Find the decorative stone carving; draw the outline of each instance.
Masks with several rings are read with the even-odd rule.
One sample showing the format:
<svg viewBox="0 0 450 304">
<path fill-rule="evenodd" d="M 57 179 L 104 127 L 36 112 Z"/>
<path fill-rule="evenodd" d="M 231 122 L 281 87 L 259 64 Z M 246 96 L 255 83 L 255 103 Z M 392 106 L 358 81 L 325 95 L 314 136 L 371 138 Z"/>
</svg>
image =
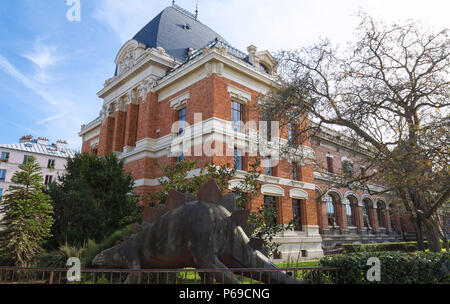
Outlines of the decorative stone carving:
<svg viewBox="0 0 450 304">
<path fill-rule="evenodd" d="M 123 96 L 123 97 L 118 99 L 115 103 L 116 107 L 116 111 L 120 111 L 125 112 L 127 111 L 127 107 L 126 106 L 128 103 L 129 96 L 127 95 Z"/>
<path fill-rule="evenodd" d="M 134 104 L 138 104 L 139 102 L 137 96 L 138 98 L 137 89 L 132 89 L 134 90 L 129 91 L 123 98 L 125 102 L 125 105 Z"/>
<path fill-rule="evenodd" d="M 145 52 L 146 46 L 141 43 L 139 43 L 135 40 L 130 40 L 125 44 L 119 52 L 116 58 L 115 62 L 118 68 L 117 75 L 121 75 L 127 72 L 133 68 L 136 64 L 138 60 Z"/>
<path fill-rule="evenodd" d="M 228 85 L 227 88 L 227 90 L 230 94 L 231 98 L 235 100 L 236 101 L 240 101 L 247 104 L 251 101 L 251 94 L 235 87 L 230 85 Z"/>
<path fill-rule="evenodd" d="M 116 105 L 117 101 L 116 101 L 114 102 L 113 102 L 108 105 L 107 104 L 106 112 L 106 116 L 109 117 L 114 117 L 115 115 Z"/>
<path fill-rule="evenodd" d="M 209 62 L 205 64 L 205 69 L 207 76 L 211 76 L 213 74 L 217 74 L 218 76 L 222 76 L 223 74 L 224 67 L 223 63 L 219 62 Z"/>
<path fill-rule="evenodd" d="M 149 79 L 143 80 L 141 84 L 139 85 L 137 89 L 138 95 L 142 100 L 143 103 L 147 102 L 146 101 L 147 94 L 153 90 L 156 87 L 157 83 L 155 79 L 151 78 Z"/>
<path fill-rule="evenodd" d="M 177 97 L 176 97 L 170 101 L 170 106 L 173 108 L 178 109 L 186 105 L 190 97 L 190 93 L 188 92 L 187 92 L 183 94 Z"/>
<path fill-rule="evenodd" d="M 134 50 L 129 50 L 125 55 L 124 57 L 120 59 L 118 67 L 118 75 L 120 75 L 128 71 L 134 66 L 135 62 L 135 54 Z"/>
</svg>

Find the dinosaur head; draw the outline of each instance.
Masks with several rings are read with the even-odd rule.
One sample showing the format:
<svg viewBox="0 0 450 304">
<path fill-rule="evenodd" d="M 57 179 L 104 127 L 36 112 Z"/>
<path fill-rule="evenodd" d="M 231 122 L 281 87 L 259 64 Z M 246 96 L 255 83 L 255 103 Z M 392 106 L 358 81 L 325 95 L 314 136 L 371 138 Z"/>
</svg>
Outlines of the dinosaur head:
<svg viewBox="0 0 450 304">
<path fill-rule="evenodd" d="M 92 265 L 96 267 L 101 267 L 106 268 L 115 267 L 119 268 L 122 266 L 126 267 L 128 265 L 127 264 L 123 255 L 121 251 L 121 244 L 120 244 L 113 247 L 105 250 L 95 256 L 92 262 Z"/>
</svg>

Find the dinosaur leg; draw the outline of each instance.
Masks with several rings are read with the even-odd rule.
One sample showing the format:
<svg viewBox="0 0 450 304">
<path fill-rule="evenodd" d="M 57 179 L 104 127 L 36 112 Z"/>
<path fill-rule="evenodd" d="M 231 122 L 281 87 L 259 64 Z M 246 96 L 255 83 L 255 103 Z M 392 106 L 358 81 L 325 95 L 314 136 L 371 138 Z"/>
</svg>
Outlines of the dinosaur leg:
<svg viewBox="0 0 450 304">
<path fill-rule="evenodd" d="M 139 284 L 140 282 L 141 273 L 135 272 L 130 272 L 127 278 L 124 283 L 125 284 Z M 142 268 L 138 267 L 134 267 L 136 268 L 130 268 L 130 270 L 139 270 Z"/>
<path fill-rule="evenodd" d="M 204 257 L 200 256 L 194 256 L 194 260 L 197 266 L 197 267 L 205 269 L 213 269 L 224 270 L 220 272 L 208 273 L 203 273 L 204 279 L 205 284 L 214 284 L 216 280 L 222 283 L 227 284 L 239 284 L 239 282 L 236 278 L 232 276 L 231 272 L 227 271 L 229 269 L 215 256 Z"/>
<path fill-rule="evenodd" d="M 132 254 L 128 259 L 127 264 L 128 262 L 128 268 L 131 270 L 141 270 L 141 264 L 137 254 Z M 141 273 L 139 272 L 130 272 L 125 282 L 125 284 L 139 284 L 141 280 Z"/>
</svg>

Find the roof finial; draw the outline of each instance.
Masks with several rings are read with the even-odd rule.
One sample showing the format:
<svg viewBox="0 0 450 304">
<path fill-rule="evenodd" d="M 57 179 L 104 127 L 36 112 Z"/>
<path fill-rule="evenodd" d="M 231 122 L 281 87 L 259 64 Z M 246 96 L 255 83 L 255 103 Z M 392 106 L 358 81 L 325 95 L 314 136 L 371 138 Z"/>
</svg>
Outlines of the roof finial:
<svg viewBox="0 0 450 304">
<path fill-rule="evenodd" d="M 172 0 L 172 6 L 175 6 L 175 0 Z"/>
<path fill-rule="evenodd" d="M 198 11 L 199 13 L 198 8 L 198 2 L 196 2 L 196 7 L 195 16 L 195 20 L 197 20 L 198 16 Z"/>
</svg>

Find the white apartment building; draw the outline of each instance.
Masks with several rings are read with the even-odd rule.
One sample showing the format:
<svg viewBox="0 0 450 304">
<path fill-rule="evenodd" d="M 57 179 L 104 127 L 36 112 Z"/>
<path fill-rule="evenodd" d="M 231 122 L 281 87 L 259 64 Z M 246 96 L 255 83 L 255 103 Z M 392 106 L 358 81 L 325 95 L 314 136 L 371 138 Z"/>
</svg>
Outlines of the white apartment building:
<svg viewBox="0 0 450 304">
<path fill-rule="evenodd" d="M 17 144 L 12 144 L 0 145 L 0 198 L 7 191 L 10 185 L 12 185 L 11 180 L 15 172 L 19 170 L 19 166 L 25 162 L 30 156 L 34 156 L 42 169 L 41 173 L 43 177 L 43 182 L 46 186 L 57 179 L 57 177 L 63 175 L 65 172 L 65 166 L 68 158 L 72 158 L 75 154 L 75 151 L 67 148 L 67 141 L 60 140 L 55 144 L 50 144 L 47 138 L 40 137 L 36 140 L 31 136 L 23 136 Z"/>
</svg>

